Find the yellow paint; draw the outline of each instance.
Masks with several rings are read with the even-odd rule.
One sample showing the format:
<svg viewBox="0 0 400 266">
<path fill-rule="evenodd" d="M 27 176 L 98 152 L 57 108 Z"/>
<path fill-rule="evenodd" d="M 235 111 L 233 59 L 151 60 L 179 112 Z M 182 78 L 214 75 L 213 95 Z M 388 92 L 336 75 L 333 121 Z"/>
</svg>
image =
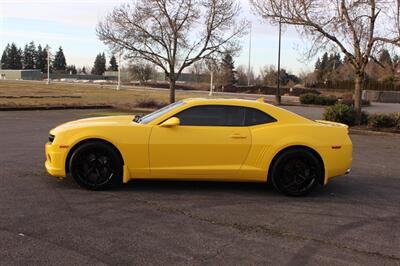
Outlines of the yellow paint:
<svg viewBox="0 0 400 266">
<path fill-rule="evenodd" d="M 265 98 L 263 97 L 259 97 L 261 98 L 256 99 L 256 101 L 263 103 L 265 102 Z"/>
<path fill-rule="evenodd" d="M 175 117 L 172 117 L 168 119 L 160 124 L 161 127 L 168 127 L 177 126 L 181 123 L 180 122 L 179 118 Z"/>
<path fill-rule="evenodd" d="M 62 177 L 66 175 L 66 159 L 68 154 L 79 142 L 90 139 L 101 139 L 114 145 L 120 152 L 124 160 L 123 177 L 124 183 L 136 178 L 155 179 L 206 180 L 231 181 L 243 181 L 266 182 L 270 163 L 279 152 L 286 148 L 294 146 L 306 146 L 317 152 L 323 160 L 325 171 L 325 184 L 333 177 L 345 174 L 346 170 L 351 167 L 352 157 L 352 144 L 348 134 L 348 129 L 346 125 L 325 121 L 312 121 L 281 108 L 258 101 L 231 99 L 186 99 L 184 104 L 163 115 L 147 124 L 140 124 L 133 122 L 133 116 L 117 116 L 83 119 L 63 124 L 50 131 L 55 137 L 53 143 L 46 143 L 46 169 L 52 175 Z M 258 109 L 276 118 L 277 122 L 246 127 L 179 126 L 179 119 L 173 116 L 188 107 L 211 104 L 216 105 L 228 105 L 249 107 Z M 341 149 L 332 149 L 332 146 L 341 146 Z"/>
</svg>

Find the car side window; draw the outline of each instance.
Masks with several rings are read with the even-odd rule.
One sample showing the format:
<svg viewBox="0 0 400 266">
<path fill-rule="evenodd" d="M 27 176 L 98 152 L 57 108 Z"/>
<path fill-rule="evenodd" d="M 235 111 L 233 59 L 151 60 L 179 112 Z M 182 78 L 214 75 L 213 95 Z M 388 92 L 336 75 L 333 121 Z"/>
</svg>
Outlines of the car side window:
<svg viewBox="0 0 400 266">
<path fill-rule="evenodd" d="M 245 114 L 245 108 L 238 106 L 211 105 L 204 105 L 202 106 L 197 106 L 189 108 L 175 115 L 176 118 L 177 116 L 180 120 L 180 124 L 184 126 L 244 126 Z"/>
<path fill-rule="evenodd" d="M 264 124 L 274 122 L 278 121 L 277 120 L 271 116 L 257 109 L 251 108 L 246 108 L 245 119 L 245 126 L 251 126 L 260 124 Z"/>
</svg>

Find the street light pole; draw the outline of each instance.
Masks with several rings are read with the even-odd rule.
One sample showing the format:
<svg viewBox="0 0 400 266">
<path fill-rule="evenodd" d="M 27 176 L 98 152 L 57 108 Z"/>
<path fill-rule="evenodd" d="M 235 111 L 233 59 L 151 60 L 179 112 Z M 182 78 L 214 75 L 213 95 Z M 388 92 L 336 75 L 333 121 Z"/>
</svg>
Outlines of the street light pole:
<svg viewBox="0 0 400 266">
<path fill-rule="evenodd" d="M 213 70 L 211 67 L 210 80 L 210 89 L 209 96 L 212 96 L 213 94 L 213 86 L 214 88 L 213 79 Z"/>
<path fill-rule="evenodd" d="M 121 52 L 119 52 L 118 67 L 118 84 L 116 89 L 119 90 L 120 90 L 121 78 Z"/>
<path fill-rule="evenodd" d="M 251 63 L 251 45 L 252 29 L 252 24 L 250 24 L 250 28 L 249 41 L 249 51 L 248 66 L 247 81 L 247 85 L 250 86 L 250 79 Z"/>
<path fill-rule="evenodd" d="M 276 100 L 276 104 L 281 104 L 280 84 L 280 70 L 281 44 L 281 23 L 282 17 L 280 14 L 279 23 L 279 36 L 278 53 L 278 66 L 277 83 Z M 282 0 L 280 3 L 280 12 L 282 12 Z"/>
<path fill-rule="evenodd" d="M 48 46 L 47 51 L 47 85 L 51 84 L 50 83 L 50 51 Z"/>
</svg>

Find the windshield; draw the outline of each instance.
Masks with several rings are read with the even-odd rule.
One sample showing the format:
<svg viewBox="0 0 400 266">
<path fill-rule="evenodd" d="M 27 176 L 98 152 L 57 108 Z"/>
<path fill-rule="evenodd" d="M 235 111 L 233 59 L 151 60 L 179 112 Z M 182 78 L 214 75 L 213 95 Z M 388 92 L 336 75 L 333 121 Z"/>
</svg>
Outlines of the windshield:
<svg viewBox="0 0 400 266">
<path fill-rule="evenodd" d="M 144 116 L 135 121 L 141 124 L 146 124 L 158 118 L 172 110 L 184 104 L 184 102 L 180 101 L 179 101 L 166 106 L 162 108 Z"/>
</svg>

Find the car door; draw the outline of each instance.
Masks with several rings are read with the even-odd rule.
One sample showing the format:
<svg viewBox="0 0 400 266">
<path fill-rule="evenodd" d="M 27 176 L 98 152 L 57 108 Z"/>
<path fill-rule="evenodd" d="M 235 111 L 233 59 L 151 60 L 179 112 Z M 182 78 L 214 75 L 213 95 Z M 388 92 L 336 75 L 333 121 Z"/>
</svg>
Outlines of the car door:
<svg viewBox="0 0 400 266">
<path fill-rule="evenodd" d="M 154 126 L 151 133 L 149 144 L 150 171 L 152 177 L 208 179 L 235 179 L 240 177 L 239 171 L 249 151 L 251 144 L 251 135 L 248 127 L 244 126 L 244 109 L 239 106 L 208 105 L 190 107 L 173 116 L 180 119 L 180 125 L 171 127 Z"/>
</svg>

